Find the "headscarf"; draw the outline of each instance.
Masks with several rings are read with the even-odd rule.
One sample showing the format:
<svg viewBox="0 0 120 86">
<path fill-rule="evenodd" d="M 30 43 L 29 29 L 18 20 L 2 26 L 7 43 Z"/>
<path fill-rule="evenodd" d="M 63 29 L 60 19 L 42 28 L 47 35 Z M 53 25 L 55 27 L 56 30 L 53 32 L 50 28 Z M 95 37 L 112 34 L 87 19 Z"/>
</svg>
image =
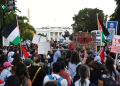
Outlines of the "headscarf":
<svg viewBox="0 0 120 86">
<path fill-rule="evenodd" d="M 94 59 L 94 61 L 96 61 L 100 63 L 101 63 L 101 58 L 98 56 L 97 55 Z"/>
</svg>

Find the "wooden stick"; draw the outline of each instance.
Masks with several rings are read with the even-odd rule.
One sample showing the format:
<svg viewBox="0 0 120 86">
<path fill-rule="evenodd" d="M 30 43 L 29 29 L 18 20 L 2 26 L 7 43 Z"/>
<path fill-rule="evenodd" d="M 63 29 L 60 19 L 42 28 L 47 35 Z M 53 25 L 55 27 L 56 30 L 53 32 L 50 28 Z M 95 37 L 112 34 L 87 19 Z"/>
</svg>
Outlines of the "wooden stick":
<svg viewBox="0 0 120 86">
<path fill-rule="evenodd" d="M 116 63 L 118 54 L 117 52 L 116 56 L 114 65 L 116 66 Z"/>
</svg>

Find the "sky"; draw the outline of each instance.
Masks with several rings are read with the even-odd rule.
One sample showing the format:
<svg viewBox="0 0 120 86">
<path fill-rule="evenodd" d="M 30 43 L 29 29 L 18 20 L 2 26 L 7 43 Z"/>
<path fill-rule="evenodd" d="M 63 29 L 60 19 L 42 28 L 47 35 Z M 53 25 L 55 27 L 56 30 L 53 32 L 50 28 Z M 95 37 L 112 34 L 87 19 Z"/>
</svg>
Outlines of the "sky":
<svg viewBox="0 0 120 86">
<path fill-rule="evenodd" d="M 77 13 L 82 9 L 87 8 L 85 7 L 90 8 L 97 8 L 101 10 L 103 10 L 104 14 L 110 16 L 114 11 L 116 7 L 116 2 L 113 0 L 17 0 L 16 5 L 21 12 L 22 13 L 18 12 L 16 13 L 20 16 L 27 16 L 27 11 L 29 8 L 30 12 L 30 24 L 35 28 L 48 27 L 46 26 L 53 27 L 71 27 L 71 24 L 75 23 L 74 22 L 72 18 L 75 14 L 79 14 Z"/>
</svg>

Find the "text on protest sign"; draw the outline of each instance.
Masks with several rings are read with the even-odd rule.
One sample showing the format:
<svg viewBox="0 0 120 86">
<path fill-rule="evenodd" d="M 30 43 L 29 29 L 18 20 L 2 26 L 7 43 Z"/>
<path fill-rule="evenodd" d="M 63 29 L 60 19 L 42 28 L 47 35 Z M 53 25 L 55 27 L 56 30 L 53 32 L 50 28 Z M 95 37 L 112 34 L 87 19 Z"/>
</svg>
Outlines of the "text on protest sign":
<svg viewBox="0 0 120 86">
<path fill-rule="evenodd" d="M 114 35 L 113 37 L 111 49 L 111 52 L 118 53 L 120 53 L 120 35 Z"/>
<path fill-rule="evenodd" d="M 74 32 L 73 35 L 73 43 L 72 47 L 75 48 L 82 48 L 84 45 L 86 49 L 96 49 L 96 33 L 92 33 L 88 32 L 89 33 L 85 32 Z"/>
</svg>

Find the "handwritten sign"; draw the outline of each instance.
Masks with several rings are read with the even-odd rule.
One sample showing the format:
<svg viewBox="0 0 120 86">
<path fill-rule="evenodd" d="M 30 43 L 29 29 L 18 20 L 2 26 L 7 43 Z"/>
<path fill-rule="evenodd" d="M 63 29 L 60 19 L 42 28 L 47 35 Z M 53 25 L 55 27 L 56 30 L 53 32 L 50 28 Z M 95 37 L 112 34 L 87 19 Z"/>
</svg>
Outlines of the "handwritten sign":
<svg viewBox="0 0 120 86">
<path fill-rule="evenodd" d="M 73 35 L 73 43 L 72 47 L 75 48 L 82 48 L 84 45 L 86 48 L 87 49 L 96 49 L 96 33 L 92 33 L 88 32 L 89 33 L 85 32 L 74 32 Z"/>
</svg>

